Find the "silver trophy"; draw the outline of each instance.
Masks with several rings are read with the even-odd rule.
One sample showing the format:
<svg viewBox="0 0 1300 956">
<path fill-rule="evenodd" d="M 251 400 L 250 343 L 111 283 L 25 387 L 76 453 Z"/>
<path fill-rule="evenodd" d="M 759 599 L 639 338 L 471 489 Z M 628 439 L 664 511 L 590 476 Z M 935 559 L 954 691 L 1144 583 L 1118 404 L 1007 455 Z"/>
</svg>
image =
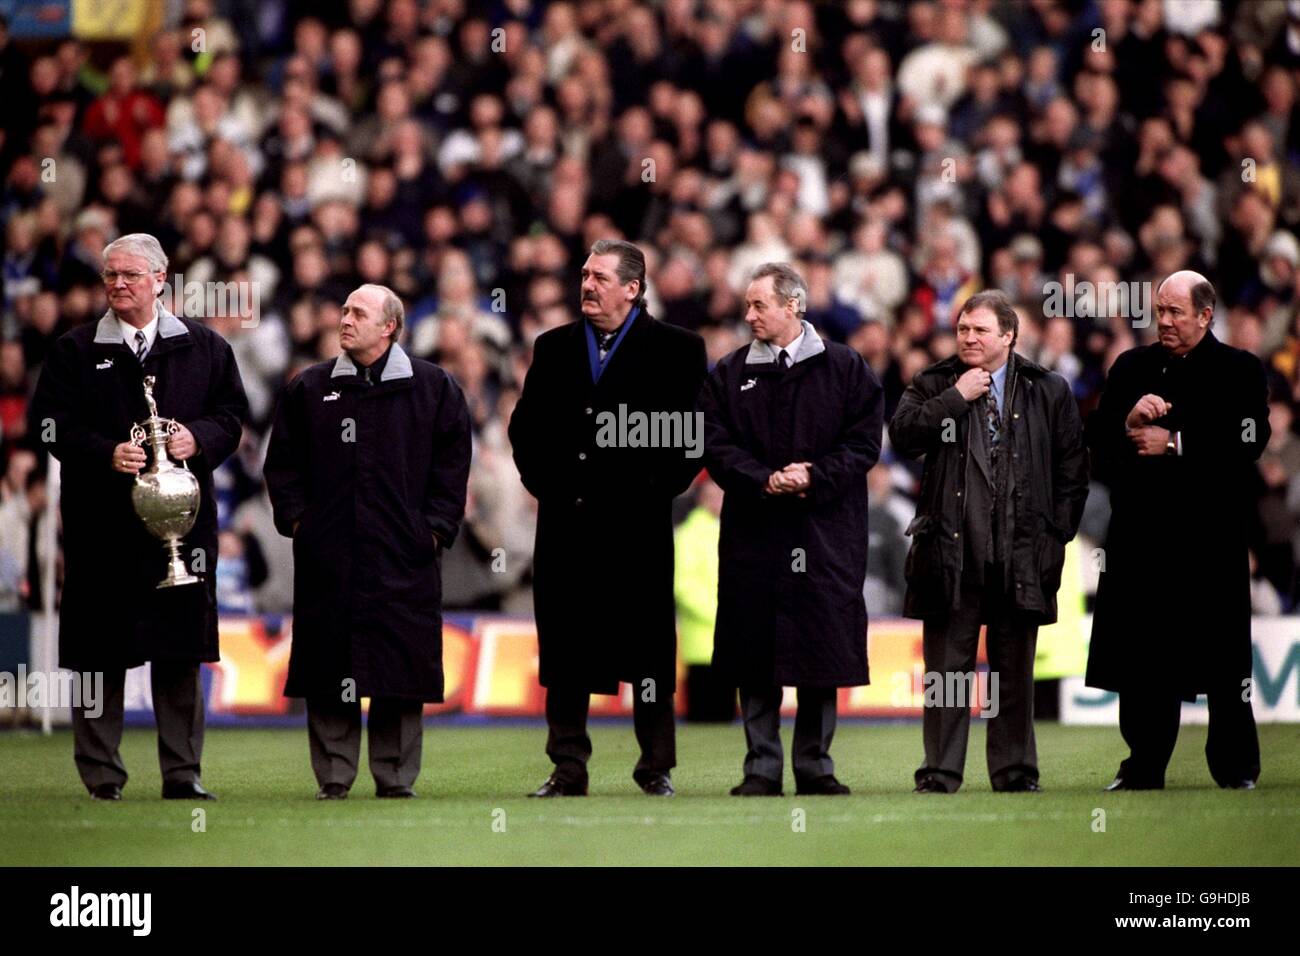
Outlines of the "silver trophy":
<svg viewBox="0 0 1300 956">
<path fill-rule="evenodd" d="M 183 462 L 174 462 L 167 453 L 166 444 L 169 437 L 179 431 L 180 426 L 175 420 L 160 418 L 153 392 L 155 376 L 149 375 L 144 377 L 144 390 L 150 417 L 131 427 L 130 444 L 141 448 L 147 440 L 153 451 L 153 462 L 137 476 L 132 491 L 133 507 L 148 531 L 163 542 L 168 554 L 168 571 L 156 588 L 171 587 L 199 583 L 200 579 L 189 572 L 180 554 L 181 538 L 191 530 L 195 523 L 200 502 L 200 488 L 198 480 Z"/>
</svg>

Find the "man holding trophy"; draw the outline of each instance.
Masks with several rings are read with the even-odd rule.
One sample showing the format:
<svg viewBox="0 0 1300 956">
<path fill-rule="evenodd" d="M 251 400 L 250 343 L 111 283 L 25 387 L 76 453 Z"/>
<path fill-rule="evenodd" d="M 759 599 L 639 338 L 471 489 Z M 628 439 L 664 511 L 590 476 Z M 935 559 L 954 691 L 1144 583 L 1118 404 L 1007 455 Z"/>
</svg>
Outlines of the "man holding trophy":
<svg viewBox="0 0 1300 956">
<path fill-rule="evenodd" d="M 29 411 L 29 435 L 61 462 L 64 581 L 60 611 L 59 666 L 76 671 L 104 672 L 103 713 L 91 718 L 84 707 L 73 709 L 74 756 L 79 775 L 94 799 L 119 800 L 128 775 L 120 755 L 126 669 L 149 661 L 164 799 L 215 799 L 199 782 L 205 718 L 199 665 L 219 658 L 216 606 L 217 518 L 212 473 L 237 447 L 248 405 L 230 344 L 201 323 L 173 315 L 157 300 L 164 288 L 168 260 L 155 237 L 137 232 L 112 241 L 104 250 L 102 274 L 110 310 L 97 322 L 72 329 L 54 344 L 39 377 Z"/>
</svg>

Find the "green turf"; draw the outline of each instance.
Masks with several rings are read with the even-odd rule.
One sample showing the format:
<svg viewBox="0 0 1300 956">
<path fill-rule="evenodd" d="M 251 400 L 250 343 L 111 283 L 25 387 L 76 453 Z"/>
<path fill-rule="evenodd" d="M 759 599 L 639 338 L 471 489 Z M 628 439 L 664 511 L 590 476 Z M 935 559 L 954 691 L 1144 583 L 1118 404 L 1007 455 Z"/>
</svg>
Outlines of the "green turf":
<svg viewBox="0 0 1300 956">
<path fill-rule="evenodd" d="M 992 794 L 985 775 L 983 725 L 974 722 L 966 787 L 952 797 L 912 795 L 910 774 L 921 753 L 919 724 L 844 724 L 834 740 L 838 776 L 854 790 L 850 798 L 796 798 L 787 768 L 786 798 L 740 800 L 725 793 L 740 777 L 743 738 L 739 727 L 679 726 L 678 796 L 670 801 L 642 796 L 629 776 L 636 752 L 630 725 L 595 725 L 590 798 L 541 801 L 522 798 L 548 774 L 543 727 L 428 727 L 425 734 L 424 767 L 415 801 L 377 801 L 366 770 L 346 802 L 316 802 L 304 730 L 210 730 L 206 746 L 204 783 L 222 798 L 206 807 L 206 832 L 192 832 L 192 805 L 161 802 L 153 733 L 128 731 L 122 750 L 132 777 L 121 804 L 92 803 L 75 778 L 69 734 L 0 733 L 0 845 L 5 865 L 452 864 L 861 864 L 1032 865 L 1185 864 L 1294 865 L 1300 862 L 1300 725 L 1261 726 L 1264 769 L 1260 790 L 1225 792 L 1214 787 L 1203 762 L 1204 727 L 1184 727 L 1164 792 L 1102 794 L 1124 750 L 1116 729 L 1039 726 L 1038 742 L 1045 794 Z M 1096 809 L 1105 810 L 1105 833 L 1092 830 Z M 805 832 L 794 832 L 797 810 L 804 813 Z"/>
</svg>

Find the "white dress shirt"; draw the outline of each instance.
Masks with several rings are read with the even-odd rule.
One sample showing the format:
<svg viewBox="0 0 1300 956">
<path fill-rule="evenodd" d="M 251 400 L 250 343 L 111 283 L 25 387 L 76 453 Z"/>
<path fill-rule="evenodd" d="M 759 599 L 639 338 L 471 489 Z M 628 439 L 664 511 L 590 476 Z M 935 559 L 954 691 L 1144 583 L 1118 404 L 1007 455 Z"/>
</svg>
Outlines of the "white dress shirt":
<svg viewBox="0 0 1300 956">
<path fill-rule="evenodd" d="M 125 342 L 130 350 L 135 353 L 137 348 L 137 344 L 135 336 L 137 331 L 143 331 L 145 336 L 146 350 L 146 355 L 151 351 L 157 336 L 159 321 L 156 311 L 154 317 L 143 329 L 139 330 L 134 326 L 119 317 L 117 319 Z"/>
</svg>

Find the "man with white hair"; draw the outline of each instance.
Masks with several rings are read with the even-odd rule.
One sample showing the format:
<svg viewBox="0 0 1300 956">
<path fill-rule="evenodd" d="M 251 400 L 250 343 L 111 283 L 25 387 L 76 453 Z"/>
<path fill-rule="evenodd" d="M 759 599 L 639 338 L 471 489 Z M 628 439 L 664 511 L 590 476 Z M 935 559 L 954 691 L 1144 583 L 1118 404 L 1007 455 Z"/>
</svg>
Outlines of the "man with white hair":
<svg viewBox="0 0 1300 956">
<path fill-rule="evenodd" d="M 213 492 L 213 472 L 237 448 L 248 404 L 230 345 L 199 321 L 173 315 L 157 300 L 165 285 L 168 259 L 154 236 L 138 233 L 123 236 L 104 247 L 101 273 L 110 308 L 99 321 L 74 328 L 54 343 L 37 383 L 29 414 L 29 433 L 62 464 L 62 514 L 65 575 L 60 614 L 59 665 L 67 670 L 104 672 L 104 700 L 73 710 L 74 754 L 80 777 L 94 799 L 119 800 L 128 776 L 120 755 L 126 669 L 149 661 L 164 799 L 214 799 L 199 781 L 205 715 L 199 663 L 219 660 L 216 606 L 217 510 Z M 182 538 L 181 553 L 190 572 L 201 579 L 198 586 L 157 587 L 167 568 L 167 552 L 136 515 L 130 498 L 134 479 L 149 462 L 146 450 L 128 441 L 132 425 L 149 416 L 143 385 L 146 376 L 155 377 L 153 392 L 159 414 L 178 423 L 166 446 L 170 458 L 183 463 L 199 478 L 200 502 L 194 528 Z"/>
<path fill-rule="evenodd" d="M 277 530 L 293 539 L 295 585 L 292 651 L 285 695 L 306 698 L 311 760 L 321 799 L 345 799 L 358 773 L 361 733 L 361 698 L 369 698 L 369 766 L 379 798 L 410 798 L 420 770 L 423 704 L 444 701 L 440 557 L 456 538 L 465 510 L 471 450 L 470 417 L 461 388 L 440 366 L 408 355 L 398 343 L 404 320 L 403 303 L 388 287 L 366 283 L 347 296 L 340 324 L 341 356 L 306 369 L 286 386 L 279 399 L 264 470 Z"/>
</svg>

